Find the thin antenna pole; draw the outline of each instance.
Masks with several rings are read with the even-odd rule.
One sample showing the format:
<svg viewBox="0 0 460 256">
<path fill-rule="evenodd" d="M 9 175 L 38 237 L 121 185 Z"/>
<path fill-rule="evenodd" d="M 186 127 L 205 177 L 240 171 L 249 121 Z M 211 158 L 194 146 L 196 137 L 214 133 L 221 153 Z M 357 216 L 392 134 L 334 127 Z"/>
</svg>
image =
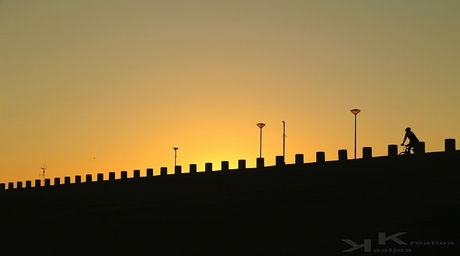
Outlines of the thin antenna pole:
<svg viewBox="0 0 460 256">
<path fill-rule="evenodd" d="M 283 125 L 283 157 L 285 160 L 285 140 L 286 136 L 285 131 L 285 121 L 282 121 Z"/>
<path fill-rule="evenodd" d="M 43 172 L 38 175 L 42 177 L 42 180 L 44 183 L 46 171 L 47 167 L 45 162 L 44 164 L 42 164 L 40 168 L 42 171 Z"/>
</svg>

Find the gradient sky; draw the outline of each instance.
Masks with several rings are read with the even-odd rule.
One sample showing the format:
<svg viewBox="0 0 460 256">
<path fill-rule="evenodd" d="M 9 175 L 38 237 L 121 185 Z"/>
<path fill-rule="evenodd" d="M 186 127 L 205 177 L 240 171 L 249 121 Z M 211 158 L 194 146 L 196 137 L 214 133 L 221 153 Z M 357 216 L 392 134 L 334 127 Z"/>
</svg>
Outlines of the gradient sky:
<svg viewBox="0 0 460 256">
<path fill-rule="evenodd" d="M 102 173 L 128 171 L 153 167 L 156 175 L 161 165 L 171 169 L 174 163 L 174 146 L 179 147 L 177 161 L 187 172 L 189 163 L 196 163 L 201 171 L 207 161 L 219 168 L 221 160 L 229 160 L 231 168 L 236 168 L 238 159 L 247 159 L 250 168 L 259 154 L 259 129 L 256 122 L 266 122 L 263 132 L 263 155 L 268 166 L 274 164 L 275 156 L 282 154 L 282 121 L 286 121 L 286 162 L 293 163 L 295 153 L 303 153 L 307 162 L 314 161 L 316 151 L 325 151 L 327 160 L 337 159 L 337 149 L 349 149 L 349 158 L 353 157 L 354 118 L 349 109 L 358 108 L 363 110 L 358 116 L 358 158 L 364 145 L 373 147 L 374 155 L 385 155 L 389 144 L 401 144 L 406 126 L 410 126 L 429 151 L 443 151 L 445 138 L 460 138 L 460 0 L 414 0 L 356 1 L 328 0 L 282 1 L 230 0 L 226 1 L 170 0 L 165 1 L 127 0 L 32 1 L 0 0 L 0 182 L 37 179 L 42 163 L 47 162 L 47 178 Z"/>
</svg>

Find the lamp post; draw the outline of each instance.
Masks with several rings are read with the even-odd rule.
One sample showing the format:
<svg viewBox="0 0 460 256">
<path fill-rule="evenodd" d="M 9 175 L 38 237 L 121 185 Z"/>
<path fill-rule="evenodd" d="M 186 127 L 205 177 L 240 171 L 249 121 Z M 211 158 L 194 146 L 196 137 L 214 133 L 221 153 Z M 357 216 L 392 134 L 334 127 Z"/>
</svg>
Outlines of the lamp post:
<svg viewBox="0 0 460 256">
<path fill-rule="evenodd" d="M 174 165 L 176 168 L 177 164 L 177 153 L 178 147 L 173 147 L 174 153 Z"/>
<path fill-rule="evenodd" d="M 257 125 L 260 129 L 260 158 L 262 158 L 262 129 L 265 125 L 265 123 L 257 123 Z"/>
<path fill-rule="evenodd" d="M 355 123 L 354 140 L 354 159 L 356 159 L 356 149 L 357 127 L 357 114 L 360 113 L 361 110 L 359 109 L 351 109 L 351 111 L 354 115 L 355 119 Z"/>
</svg>

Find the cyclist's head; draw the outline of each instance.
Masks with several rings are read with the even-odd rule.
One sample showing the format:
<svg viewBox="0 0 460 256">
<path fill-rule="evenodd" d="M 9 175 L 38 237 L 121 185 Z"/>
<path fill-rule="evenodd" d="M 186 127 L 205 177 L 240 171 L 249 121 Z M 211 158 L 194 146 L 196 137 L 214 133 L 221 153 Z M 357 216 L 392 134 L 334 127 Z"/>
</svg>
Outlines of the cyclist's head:
<svg viewBox="0 0 460 256">
<path fill-rule="evenodd" d="M 412 128 L 408 127 L 404 130 L 407 132 L 407 131 L 411 131 L 411 129 Z"/>
</svg>

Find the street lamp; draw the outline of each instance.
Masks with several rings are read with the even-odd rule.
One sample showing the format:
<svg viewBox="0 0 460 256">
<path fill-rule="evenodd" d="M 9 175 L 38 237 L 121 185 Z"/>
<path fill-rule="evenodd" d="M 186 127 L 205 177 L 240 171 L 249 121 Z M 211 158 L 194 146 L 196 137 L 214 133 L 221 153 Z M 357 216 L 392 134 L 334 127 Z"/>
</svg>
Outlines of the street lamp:
<svg viewBox="0 0 460 256">
<path fill-rule="evenodd" d="M 355 124 L 354 141 L 354 159 L 356 159 L 356 146 L 357 130 L 357 114 L 360 113 L 361 110 L 359 109 L 351 109 L 351 111 L 354 115 L 355 119 Z"/>
<path fill-rule="evenodd" d="M 257 125 L 260 129 L 260 158 L 262 158 L 262 129 L 265 125 L 265 123 L 257 123 Z"/>
<path fill-rule="evenodd" d="M 174 165 L 176 168 L 177 164 L 177 153 L 178 147 L 173 147 L 174 153 Z"/>
</svg>

